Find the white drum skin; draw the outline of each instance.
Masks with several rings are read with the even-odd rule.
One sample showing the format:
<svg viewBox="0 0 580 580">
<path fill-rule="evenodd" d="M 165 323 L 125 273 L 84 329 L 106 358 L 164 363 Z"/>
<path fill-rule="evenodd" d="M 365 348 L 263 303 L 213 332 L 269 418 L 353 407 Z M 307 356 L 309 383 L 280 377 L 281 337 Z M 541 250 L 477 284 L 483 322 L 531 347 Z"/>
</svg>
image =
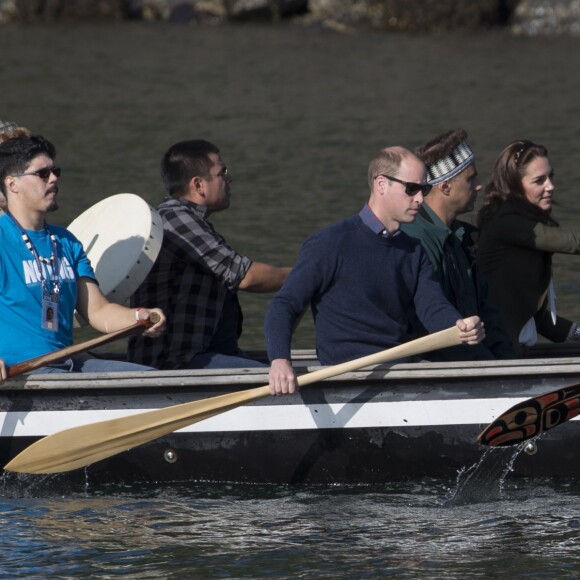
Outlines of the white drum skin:
<svg viewBox="0 0 580 580">
<path fill-rule="evenodd" d="M 68 228 L 81 242 L 91 262 L 101 290 L 110 301 L 123 305 L 137 289 L 150 271 L 160 251 L 163 238 L 163 227 L 161 218 L 156 210 L 138 195 L 130 193 L 121 193 L 109 197 L 92 206 L 73 221 Z M 81 325 L 86 324 L 79 315 L 75 314 L 76 321 Z"/>
</svg>

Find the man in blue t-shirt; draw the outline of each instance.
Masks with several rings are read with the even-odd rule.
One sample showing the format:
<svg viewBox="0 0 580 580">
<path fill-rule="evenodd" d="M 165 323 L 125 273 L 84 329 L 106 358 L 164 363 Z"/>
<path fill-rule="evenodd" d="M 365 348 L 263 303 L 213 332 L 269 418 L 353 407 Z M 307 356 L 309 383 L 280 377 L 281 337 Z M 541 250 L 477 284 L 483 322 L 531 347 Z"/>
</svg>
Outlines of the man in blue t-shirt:
<svg viewBox="0 0 580 580">
<path fill-rule="evenodd" d="M 274 298 L 266 314 L 265 325 L 267 350 L 271 362 L 270 387 L 272 394 L 293 393 L 297 387 L 296 376 L 290 361 L 291 334 L 302 313 L 311 305 L 316 329 L 317 354 L 322 365 L 332 365 L 375 353 L 412 339 L 410 320 L 415 314 L 430 333 L 457 324 L 462 342 L 471 345 L 479 343 L 485 336 L 483 325 L 477 316 L 462 317 L 445 297 L 433 274 L 432 266 L 420 243 L 400 231 L 401 224 L 413 222 L 430 187 L 426 182 L 426 166 L 410 151 L 401 147 L 382 149 L 371 162 L 368 172 L 370 199 L 359 214 L 323 229 L 306 240 L 295 265 L 281 290 Z"/>
<path fill-rule="evenodd" d="M 39 136 L 22 136 L 9 139 L 0 144 L 0 188 L 7 201 L 7 213 L 0 218 L 0 366 L 0 382 L 6 379 L 6 365 L 11 365 L 70 346 L 73 340 L 73 315 L 74 309 L 98 331 L 108 333 L 131 326 L 137 318 L 148 319 L 152 311 L 160 315 L 160 321 L 145 331 L 148 336 L 159 336 L 164 329 L 165 319 L 160 309 L 132 309 L 109 302 L 100 290 L 90 263 L 79 241 L 65 228 L 46 224 L 45 215 L 57 209 L 58 181 L 60 170 L 54 163 L 56 151 L 52 143 Z M 35 372 L 148 370 L 148 367 L 127 363 L 84 358 L 69 360 L 64 367 L 39 369 Z"/>
</svg>

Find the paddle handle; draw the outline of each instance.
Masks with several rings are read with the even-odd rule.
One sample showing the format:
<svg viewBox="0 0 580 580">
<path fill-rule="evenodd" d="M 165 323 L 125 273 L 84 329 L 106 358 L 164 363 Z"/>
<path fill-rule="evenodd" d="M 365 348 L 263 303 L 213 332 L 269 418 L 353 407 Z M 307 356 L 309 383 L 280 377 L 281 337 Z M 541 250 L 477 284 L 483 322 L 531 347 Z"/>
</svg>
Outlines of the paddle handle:
<svg viewBox="0 0 580 580">
<path fill-rule="evenodd" d="M 298 377 L 297 381 L 300 386 L 306 385 L 345 373 L 355 371 L 365 367 L 387 362 L 401 358 L 413 356 L 436 350 L 461 344 L 459 327 L 455 326 L 394 347 L 383 351 L 340 364 L 324 368 Z"/>
<path fill-rule="evenodd" d="M 75 355 L 97 347 L 103 346 L 109 343 L 131 335 L 144 328 L 149 327 L 157 323 L 160 319 L 159 315 L 155 312 L 151 312 L 150 317 L 146 320 L 139 320 L 133 325 L 108 334 L 97 337 L 81 343 L 71 345 L 71 346 L 12 365 L 7 368 L 7 377 L 12 378 L 22 374 L 30 372 L 44 366 L 56 363 Z"/>
</svg>

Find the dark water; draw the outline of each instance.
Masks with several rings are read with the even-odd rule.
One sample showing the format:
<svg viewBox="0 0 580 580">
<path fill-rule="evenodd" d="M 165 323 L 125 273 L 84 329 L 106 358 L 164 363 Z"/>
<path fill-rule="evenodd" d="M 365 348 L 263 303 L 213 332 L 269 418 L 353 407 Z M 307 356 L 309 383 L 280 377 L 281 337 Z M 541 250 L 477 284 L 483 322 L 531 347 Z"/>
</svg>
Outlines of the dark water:
<svg viewBox="0 0 580 580">
<path fill-rule="evenodd" d="M 450 492 L 443 482 L 427 480 L 404 484 L 376 487 L 315 487 L 301 488 L 196 484 L 144 489 L 103 489 L 63 496 L 49 495 L 0 498 L 2 557 L 0 568 L 1 577 L 110 578 L 121 576 L 137 580 L 147 578 L 409 578 L 577 578 L 580 573 L 580 519 L 577 507 L 580 489 L 574 485 L 545 481 L 523 482 L 506 486 L 501 500 L 450 508 L 441 502 Z"/>
<path fill-rule="evenodd" d="M 513 139 L 526 137 L 546 144 L 557 173 L 560 207 L 555 214 L 566 226 L 578 228 L 580 168 L 579 137 L 580 49 L 576 39 L 517 39 L 501 33 L 426 37 L 364 33 L 345 35 L 291 27 L 265 28 L 250 26 L 206 28 L 137 24 L 133 25 L 26 27 L 0 27 L 0 119 L 15 120 L 52 139 L 59 150 L 58 161 L 65 169 L 61 183 L 61 208 L 52 221 L 64 225 L 103 197 L 122 192 L 137 192 L 154 204 L 162 198 L 157 162 L 166 148 L 177 140 L 200 136 L 217 142 L 234 177 L 232 208 L 213 220 L 233 245 L 255 259 L 285 265 L 292 262 L 305 236 L 322 226 L 357 211 L 367 198 L 366 169 L 377 149 L 394 143 L 412 147 L 447 129 L 464 126 L 477 153 L 480 174 L 484 180 L 501 148 Z M 498 497 L 462 505 L 444 504 L 456 482 L 422 481 L 379 487 L 297 488 L 198 484 L 143 488 L 86 488 L 58 493 L 52 480 L 28 478 L 0 486 L 0 575 L 4 577 L 255 578 L 277 577 L 420 578 L 472 578 L 483 577 L 574 578 L 580 575 L 578 482 L 511 481 L 509 475 Z M 578 257 L 556 259 L 558 310 L 580 321 Z M 261 319 L 269 297 L 243 296 L 247 327 L 243 346 L 261 348 Z M 311 327 L 303 323 L 295 347 L 312 347 Z"/>
</svg>

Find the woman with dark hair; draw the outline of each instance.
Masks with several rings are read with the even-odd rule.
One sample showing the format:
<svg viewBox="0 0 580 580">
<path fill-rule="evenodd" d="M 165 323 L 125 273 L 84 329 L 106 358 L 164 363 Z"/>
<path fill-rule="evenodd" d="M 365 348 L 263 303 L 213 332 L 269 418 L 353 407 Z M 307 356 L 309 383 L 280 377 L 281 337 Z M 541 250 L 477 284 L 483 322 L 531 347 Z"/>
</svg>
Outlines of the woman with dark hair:
<svg viewBox="0 0 580 580">
<path fill-rule="evenodd" d="M 501 153 L 494 166 L 491 178 L 486 187 L 482 206 L 477 215 L 477 224 L 480 229 L 479 252 L 479 266 L 489 281 L 492 300 L 501 312 L 504 327 L 517 348 L 535 344 L 538 333 L 552 341 L 580 340 L 580 325 L 556 314 L 552 275 L 552 253 L 580 254 L 580 233 L 563 229 L 551 215 L 554 189 L 554 174 L 545 147 L 526 140 L 518 140 L 507 146 Z"/>
</svg>

